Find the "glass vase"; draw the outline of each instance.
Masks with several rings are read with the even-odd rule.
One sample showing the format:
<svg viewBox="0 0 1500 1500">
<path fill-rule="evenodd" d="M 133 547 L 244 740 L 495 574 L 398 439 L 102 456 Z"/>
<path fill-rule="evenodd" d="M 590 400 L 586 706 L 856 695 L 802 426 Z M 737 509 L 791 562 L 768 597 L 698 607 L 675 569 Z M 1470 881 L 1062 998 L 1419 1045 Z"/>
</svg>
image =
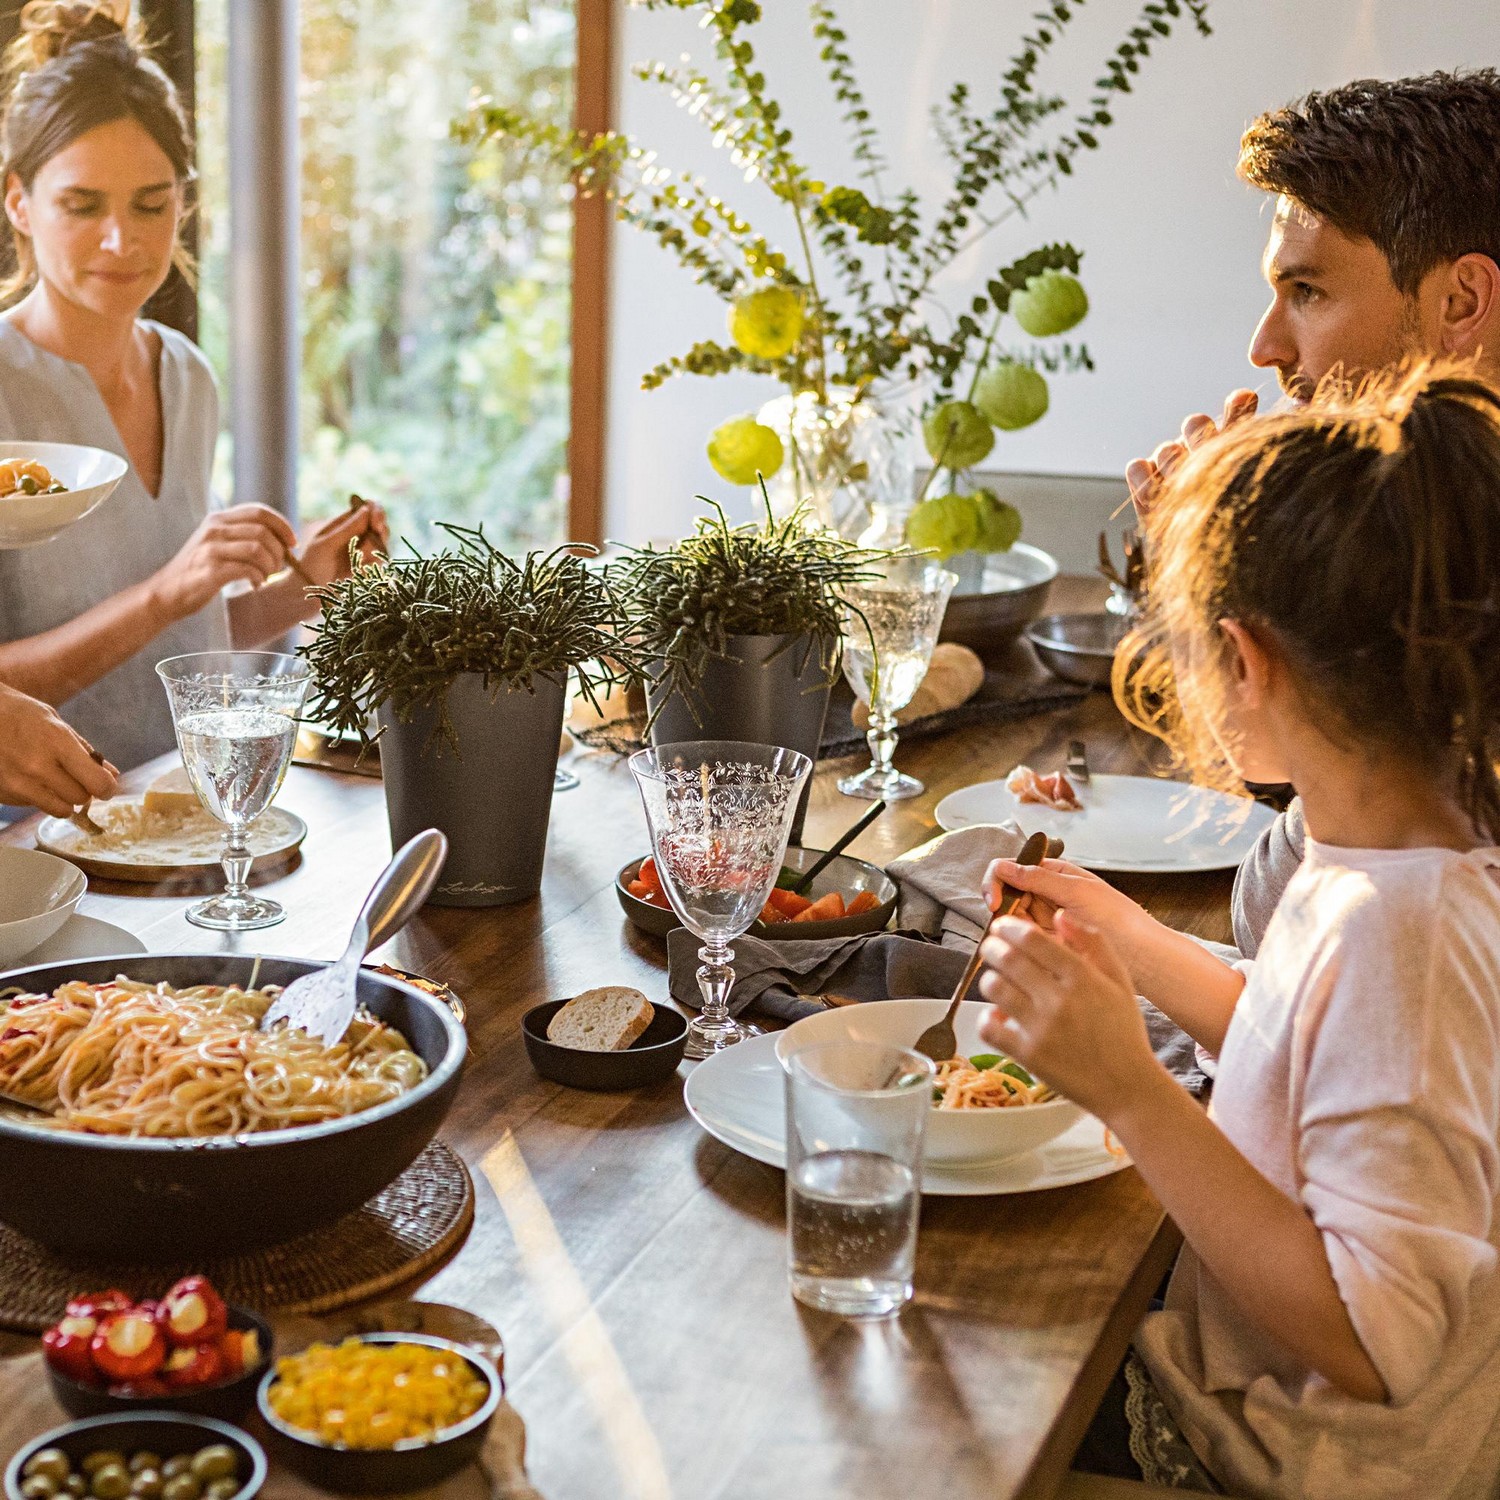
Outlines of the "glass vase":
<svg viewBox="0 0 1500 1500">
<path fill-rule="evenodd" d="M 822 402 L 812 390 L 779 396 L 762 407 L 757 419 L 782 437 L 784 461 L 767 486 L 774 515 L 787 516 L 800 502 L 809 502 L 818 523 L 853 541 L 868 530 L 879 511 L 895 519 L 901 531 L 914 502 L 915 472 L 909 416 L 893 414 L 873 399 L 842 388 Z"/>
</svg>

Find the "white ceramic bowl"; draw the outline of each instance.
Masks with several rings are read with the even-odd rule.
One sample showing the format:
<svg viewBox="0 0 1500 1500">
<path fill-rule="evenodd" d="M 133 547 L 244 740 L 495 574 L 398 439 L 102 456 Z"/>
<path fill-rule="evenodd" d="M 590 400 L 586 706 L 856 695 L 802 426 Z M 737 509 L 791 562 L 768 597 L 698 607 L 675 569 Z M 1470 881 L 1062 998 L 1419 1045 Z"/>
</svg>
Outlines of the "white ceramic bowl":
<svg viewBox="0 0 1500 1500">
<path fill-rule="evenodd" d="M 88 885 L 84 873 L 66 860 L 42 851 L 7 846 L 0 848 L 0 968 L 7 968 L 49 940 L 71 916 Z"/>
<path fill-rule="evenodd" d="M 1041 1146 L 1072 1126 L 1085 1112 L 1069 1100 L 1059 1098 L 1032 1105 L 983 1110 L 930 1110 L 923 1159 L 947 1167 L 974 1166 L 1004 1161 Z M 893 999 L 830 1009 L 797 1022 L 778 1035 L 776 1052 L 783 1064 L 801 1048 L 842 1039 L 865 1040 L 910 1048 L 925 1028 L 942 1017 L 948 1001 L 933 999 Z M 969 1056 L 995 1051 L 979 1037 L 977 1026 L 990 1007 L 978 1002 L 964 1001 L 953 1021 L 960 1055 Z"/>
<path fill-rule="evenodd" d="M 0 549 L 27 548 L 50 540 L 103 503 L 111 495 L 128 468 L 125 459 L 113 453 L 86 446 L 46 442 L 0 441 L 0 461 L 29 458 L 44 464 L 67 489 L 58 494 L 19 495 L 0 499 Z"/>
</svg>

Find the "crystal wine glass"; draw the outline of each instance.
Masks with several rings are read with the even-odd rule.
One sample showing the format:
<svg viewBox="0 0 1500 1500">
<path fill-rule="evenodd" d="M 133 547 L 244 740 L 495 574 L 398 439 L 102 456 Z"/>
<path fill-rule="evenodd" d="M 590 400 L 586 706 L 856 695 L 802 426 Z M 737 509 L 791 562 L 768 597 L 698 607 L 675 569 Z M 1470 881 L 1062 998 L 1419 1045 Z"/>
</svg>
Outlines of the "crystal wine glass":
<svg viewBox="0 0 1500 1500">
<path fill-rule="evenodd" d="M 728 996 L 734 979 L 732 943 L 750 927 L 763 907 L 780 873 L 799 793 L 811 770 L 809 757 L 785 748 L 737 741 L 693 741 L 637 751 L 630 761 L 644 804 L 656 865 L 671 907 L 683 924 L 703 942 L 697 976 L 703 999 L 701 1013 L 689 1025 L 686 1056 L 698 1059 L 759 1033 L 759 1029 L 735 1019 L 728 1012 Z"/>
<path fill-rule="evenodd" d="M 196 926 L 234 932 L 270 926 L 284 920 L 285 910 L 275 901 L 250 894 L 246 883 L 252 860 L 245 831 L 273 800 L 284 778 L 294 744 L 298 717 L 309 680 L 309 664 L 295 656 L 268 652 L 215 651 L 174 657 L 160 662 L 156 669 L 166 688 L 185 768 L 201 804 L 227 828 L 222 858 L 227 889 L 187 910 L 187 919 Z"/>
<path fill-rule="evenodd" d="M 847 586 L 841 591 L 845 606 L 843 667 L 846 676 L 857 697 L 869 706 L 868 742 L 873 762 L 865 771 L 839 780 L 838 787 L 844 794 L 865 799 L 890 801 L 913 797 L 925 790 L 921 781 L 895 770 L 892 761 L 898 738 L 895 714 L 911 700 L 927 671 L 949 597 L 958 580 L 955 574 L 920 556 L 892 558 L 879 578 Z"/>
</svg>

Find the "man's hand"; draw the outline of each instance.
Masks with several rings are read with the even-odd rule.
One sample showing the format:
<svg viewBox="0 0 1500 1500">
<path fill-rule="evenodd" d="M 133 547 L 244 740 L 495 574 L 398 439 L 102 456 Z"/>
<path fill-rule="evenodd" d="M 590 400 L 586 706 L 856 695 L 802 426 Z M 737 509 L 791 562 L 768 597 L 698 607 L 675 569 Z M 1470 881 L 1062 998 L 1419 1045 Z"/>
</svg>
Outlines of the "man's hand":
<svg viewBox="0 0 1500 1500">
<path fill-rule="evenodd" d="M 95 797 L 109 797 L 116 791 L 118 774 L 111 764 L 96 760 L 90 746 L 45 703 L 0 684 L 0 802 L 37 807 L 55 816 L 66 817 Z"/>
<path fill-rule="evenodd" d="M 1157 498 L 1163 481 L 1190 453 L 1235 423 L 1254 414 L 1258 407 L 1258 395 L 1254 390 L 1240 389 L 1228 396 L 1221 419 L 1216 423 L 1208 414 L 1197 413 L 1186 418 L 1182 425 L 1180 438 L 1160 444 L 1148 459 L 1135 459 L 1127 466 L 1126 477 L 1138 517 L 1144 521 Z"/>
<path fill-rule="evenodd" d="M 149 582 L 157 609 L 167 622 L 189 617 L 207 605 L 229 582 L 246 581 L 255 589 L 286 567 L 288 555 L 298 539 L 287 519 L 265 505 L 248 504 L 210 513 L 180 550 Z"/>
</svg>

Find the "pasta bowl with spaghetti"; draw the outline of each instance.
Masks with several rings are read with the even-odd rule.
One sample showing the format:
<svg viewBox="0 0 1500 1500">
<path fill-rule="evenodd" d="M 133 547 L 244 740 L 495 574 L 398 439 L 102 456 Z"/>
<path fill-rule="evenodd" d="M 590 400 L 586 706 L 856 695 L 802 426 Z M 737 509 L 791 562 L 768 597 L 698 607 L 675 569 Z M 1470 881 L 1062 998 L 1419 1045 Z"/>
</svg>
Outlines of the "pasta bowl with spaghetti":
<svg viewBox="0 0 1500 1500">
<path fill-rule="evenodd" d="M 19 970 L 0 977 L 0 990 L 14 990 L 0 1019 L 0 1089 L 41 1105 L 46 1114 L 0 1108 L 0 1220 L 49 1248 L 151 1263 L 240 1253 L 314 1230 L 361 1206 L 400 1175 L 435 1136 L 456 1091 L 467 1044 L 463 1028 L 443 1002 L 395 977 L 361 970 L 357 984 L 362 1016 L 336 1048 L 327 1049 L 302 1033 L 258 1032 L 266 991 L 323 966 L 308 961 L 234 954 L 179 954 L 92 959 Z"/>
<path fill-rule="evenodd" d="M 986 1067 L 939 1065 L 933 1108 L 928 1115 L 923 1160 L 950 1170 L 999 1163 L 1040 1147 L 1073 1126 L 1085 1113 L 1078 1105 L 1037 1085 L 1023 1085 L 1024 1070 L 1002 1071 L 1006 1058 Z M 943 1017 L 948 1000 L 911 998 L 868 1002 L 829 1009 L 794 1023 L 778 1036 L 776 1051 L 782 1064 L 804 1047 L 845 1039 L 909 1047 L 927 1027 Z M 953 1019 L 959 1059 L 987 1058 L 995 1050 L 979 1037 L 978 1026 L 990 1007 L 978 1002 L 963 1001 Z"/>
</svg>

